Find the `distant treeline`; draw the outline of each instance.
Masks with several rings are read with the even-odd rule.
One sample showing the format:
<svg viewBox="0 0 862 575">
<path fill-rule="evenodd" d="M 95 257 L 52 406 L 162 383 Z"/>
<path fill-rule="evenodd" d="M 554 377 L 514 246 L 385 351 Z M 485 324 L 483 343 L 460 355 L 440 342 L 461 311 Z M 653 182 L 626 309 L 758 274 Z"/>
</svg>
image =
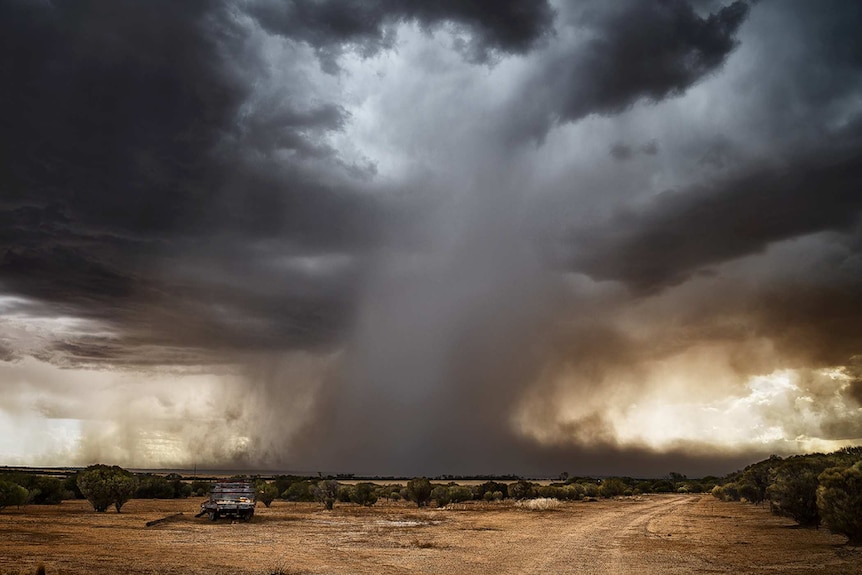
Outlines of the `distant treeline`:
<svg viewBox="0 0 862 575">
<path fill-rule="evenodd" d="M 544 484 L 508 475 L 488 477 L 457 477 L 463 481 L 486 481 L 468 486 L 458 484 L 454 476 L 440 476 L 431 480 L 418 477 L 430 485 L 428 500 L 443 506 L 449 503 L 473 500 L 494 501 L 510 499 L 553 498 L 564 500 L 580 500 L 589 498 L 627 496 L 650 493 L 706 493 L 722 482 L 717 476 L 690 480 L 684 475 L 672 472 L 662 479 L 571 477 L 563 473 L 559 481 Z M 215 478 L 189 478 L 178 474 L 134 473 L 120 468 L 95 465 L 82 470 L 68 471 L 65 477 L 54 471 L 50 475 L 40 471 L 28 472 L 21 470 L 0 472 L 0 509 L 12 505 L 37 504 L 57 504 L 64 500 L 86 498 L 81 489 L 81 476 L 89 471 L 100 469 L 103 474 L 122 476 L 133 499 L 168 499 L 207 495 Z M 345 503 L 354 502 L 367 505 L 380 500 L 415 500 L 408 491 L 409 482 L 397 483 L 395 479 L 383 479 L 384 483 L 362 481 L 352 485 L 339 484 L 339 480 L 353 480 L 353 475 L 318 476 L 280 475 L 269 478 L 251 475 L 238 475 L 229 479 L 254 481 L 258 488 L 258 499 L 267 505 L 276 499 L 298 502 L 320 501 L 319 486 L 325 481 L 335 492 L 334 501 Z"/>
<path fill-rule="evenodd" d="M 489 478 L 468 478 L 472 482 L 486 480 L 472 485 L 462 485 L 446 476 L 432 479 L 420 477 L 404 482 L 391 479 L 355 482 L 353 475 L 316 476 L 284 475 L 271 476 L 237 475 L 227 480 L 255 482 L 258 500 L 268 507 L 276 499 L 294 502 L 319 502 L 330 510 L 336 502 L 371 506 L 381 500 L 410 501 L 421 507 L 435 503 L 438 507 L 471 501 L 495 502 L 504 500 L 551 499 L 574 501 L 658 493 L 710 493 L 722 501 L 746 501 L 756 504 L 768 502 L 773 512 L 790 517 L 805 526 L 817 526 L 824 522 L 835 532 L 845 534 L 855 543 L 862 542 L 862 447 L 853 447 L 826 454 L 819 453 L 782 458 L 776 455 L 723 477 L 710 476 L 694 479 L 673 471 L 661 479 L 571 477 L 565 472 L 549 484 L 508 476 Z M 94 465 L 62 477 L 19 471 L 0 472 L 0 509 L 11 505 L 56 504 L 65 499 L 87 498 L 98 512 L 113 504 L 118 510 L 129 498 L 183 498 L 191 496 L 206 496 L 215 480 L 184 477 L 179 474 L 134 473 L 115 466 Z"/>
</svg>

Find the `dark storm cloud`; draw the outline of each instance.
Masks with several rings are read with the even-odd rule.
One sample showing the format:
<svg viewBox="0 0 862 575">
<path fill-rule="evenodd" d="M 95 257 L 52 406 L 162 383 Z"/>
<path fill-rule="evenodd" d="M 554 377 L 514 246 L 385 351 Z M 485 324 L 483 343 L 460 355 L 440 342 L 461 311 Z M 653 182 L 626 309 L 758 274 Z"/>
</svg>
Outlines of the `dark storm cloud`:
<svg viewBox="0 0 862 575">
<path fill-rule="evenodd" d="M 255 242 L 281 241 L 298 255 L 363 250 L 383 226 L 375 199 L 362 199 L 340 182 L 320 183 L 313 161 L 359 175 L 368 168 L 342 165 L 319 136 L 342 129 L 348 114 L 334 102 L 265 101 L 243 109 L 254 90 L 235 69 L 249 73 L 261 64 L 255 56 L 245 56 L 250 38 L 224 3 L 213 1 L 139 3 L 135 2 L 64 1 L 49 3 L 11 1 L 0 5 L 0 70 L 5 86 L 0 96 L 2 114 L 0 228 L 0 283 L 5 292 L 38 299 L 47 306 L 44 311 L 104 320 L 138 344 L 163 342 L 167 361 L 175 359 L 174 344 L 200 349 L 207 340 L 217 347 L 250 346 L 266 339 L 297 345 L 329 339 L 345 312 L 346 282 L 337 289 L 307 289 L 305 294 L 290 293 L 289 287 L 310 280 L 302 270 L 261 276 L 261 281 L 278 282 L 287 295 L 261 297 L 217 286 L 236 264 L 254 268 Z M 231 239 L 242 240 L 207 271 L 212 275 L 182 284 L 157 272 L 168 266 L 188 265 Z M 98 344 L 93 341 L 61 343 L 56 356 L 122 362 L 123 350 L 114 341 Z M 247 315 L 261 319 L 242 328 L 216 313 L 192 293 L 203 289 L 214 308 L 220 297 L 238 318 Z M 184 329 L 164 331 L 152 317 L 184 325 Z M 290 153 L 296 161 L 275 158 Z M 125 347 L 134 361 L 134 346 Z"/>
<path fill-rule="evenodd" d="M 749 5 L 739 0 L 705 17 L 698 16 L 686 0 L 663 0 L 656 2 L 635 2 L 595 5 L 567 16 L 569 25 L 588 34 L 589 40 L 554 52 L 542 62 L 540 70 L 529 85 L 523 97 L 526 102 L 515 113 L 521 116 L 510 137 L 526 136 L 540 140 L 555 123 L 575 122 L 591 114 L 611 115 L 622 112 L 640 100 L 658 101 L 683 94 L 688 88 L 720 68 L 737 44 L 736 33 L 748 14 Z"/>
<path fill-rule="evenodd" d="M 862 164 L 854 136 L 852 148 L 809 157 L 795 158 L 787 166 L 774 169 L 763 168 L 729 180 L 661 194 L 640 211 L 624 210 L 592 231 L 581 231 L 576 234 L 575 242 L 578 252 L 573 259 L 574 267 L 598 278 L 622 281 L 636 290 L 648 292 L 681 282 L 711 265 L 762 251 L 771 243 L 822 231 L 848 231 L 858 220 L 862 206 L 862 197 L 858 192 L 862 183 Z"/>
<path fill-rule="evenodd" d="M 763 290 L 755 300 L 757 306 L 752 315 L 763 333 L 768 333 L 777 347 L 785 356 L 816 365 L 843 365 L 857 355 L 862 347 L 862 335 L 857 327 L 862 319 L 862 302 L 859 295 L 862 291 L 862 279 L 856 277 L 843 281 L 833 279 L 812 277 L 807 282 L 801 281 L 772 286 Z"/>
<path fill-rule="evenodd" d="M 518 0 L 491 1 L 487 0 L 448 0 L 433 2 L 418 0 L 351 0 L 346 2 L 337 0 L 311 1 L 307 0 L 260 0 L 250 4 L 249 11 L 265 29 L 307 43 L 315 48 L 330 71 L 338 69 L 334 59 L 347 44 L 356 47 L 365 55 L 393 45 L 394 39 L 390 26 L 405 21 L 415 21 L 429 27 L 445 23 L 452 23 L 464 26 L 472 32 L 467 51 L 472 58 L 485 60 L 493 50 L 508 53 L 524 53 L 550 34 L 554 15 L 547 0 L 532 1 Z"/>
</svg>

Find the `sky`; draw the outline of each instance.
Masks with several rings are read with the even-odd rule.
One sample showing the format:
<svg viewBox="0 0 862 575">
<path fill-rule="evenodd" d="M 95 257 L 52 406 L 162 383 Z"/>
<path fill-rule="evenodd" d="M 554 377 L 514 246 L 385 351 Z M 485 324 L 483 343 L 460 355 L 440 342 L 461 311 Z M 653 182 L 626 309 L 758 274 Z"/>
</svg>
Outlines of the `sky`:
<svg viewBox="0 0 862 575">
<path fill-rule="evenodd" d="M 447 474 L 724 474 L 766 457 L 862 445 L 862 30 L 862 4 L 851 0 L 661 1 L 471 0 L 0 0 L 0 415 L 0 464 L 68 466 L 100 462 L 136 468 L 220 468 L 390 475 Z"/>
</svg>

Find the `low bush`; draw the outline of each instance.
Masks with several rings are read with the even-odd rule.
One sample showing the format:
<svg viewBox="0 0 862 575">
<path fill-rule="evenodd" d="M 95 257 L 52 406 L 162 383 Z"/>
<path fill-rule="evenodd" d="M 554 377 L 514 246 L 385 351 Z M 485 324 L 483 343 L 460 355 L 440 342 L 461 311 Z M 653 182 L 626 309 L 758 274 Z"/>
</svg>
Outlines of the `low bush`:
<svg viewBox="0 0 862 575">
<path fill-rule="evenodd" d="M 450 503 L 449 490 L 446 486 L 438 485 L 433 487 L 429 498 L 437 502 L 437 507 L 443 508 Z"/>
<path fill-rule="evenodd" d="M 210 493 L 212 483 L 209 481 L 193 480 L 190 485 L 191 494 L 195 496 L 204 496 Z"/>
<path fill-rule="evenodd" d="M 378 487 L 372 483 L 366 482 L 360 482 L 355 485 L 351 491 L 351 501 L 359 505 L 369 507 L 374 505 L 378 500 Z"/>
<path fill-rule="evenodd" d="M 519 481 L 508 485 L 508 491 L 509 497 L 518 500 L 528 499 L 536 496 L 535 486 L 531 483 L 524 480 Z"/>
<path fill-rule="evenodd" d="M 314 497 L 313 490 L 314 486 L 310 481 L 304 480 L 299 480 L 290 484 L 288 488 L 282 493 L 282 498 L 289 501 L 300 502 L 309 502 L 314 501 Z"/>
<path fill-rule="evenodd" d="M 609 498 L 623 495 L 630 488 L 621 479 L 615 478 L 608 478 L 603 481 L 599 488 L 599 493 L 602 497 Z"/>
</svg>

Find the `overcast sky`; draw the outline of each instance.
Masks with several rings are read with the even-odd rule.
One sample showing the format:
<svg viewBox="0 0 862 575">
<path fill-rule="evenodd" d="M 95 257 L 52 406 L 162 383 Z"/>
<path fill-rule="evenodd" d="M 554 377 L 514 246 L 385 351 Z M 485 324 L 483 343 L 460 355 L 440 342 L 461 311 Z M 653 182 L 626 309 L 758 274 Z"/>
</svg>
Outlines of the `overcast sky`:
<svg viewBox="0 0 862 575">
<path fill-rule="evenodd" d="M 218 467 L 403 475 L 455 473 L 687 475 L 723 474 L 765 457 L 862 444 L 862 4 L 855 1 L 662 1 L 470 0 L 0 0 L 0 436 L 0 464 L 81 465 L 98 462 L 135 467 Z"/>
</svg>

